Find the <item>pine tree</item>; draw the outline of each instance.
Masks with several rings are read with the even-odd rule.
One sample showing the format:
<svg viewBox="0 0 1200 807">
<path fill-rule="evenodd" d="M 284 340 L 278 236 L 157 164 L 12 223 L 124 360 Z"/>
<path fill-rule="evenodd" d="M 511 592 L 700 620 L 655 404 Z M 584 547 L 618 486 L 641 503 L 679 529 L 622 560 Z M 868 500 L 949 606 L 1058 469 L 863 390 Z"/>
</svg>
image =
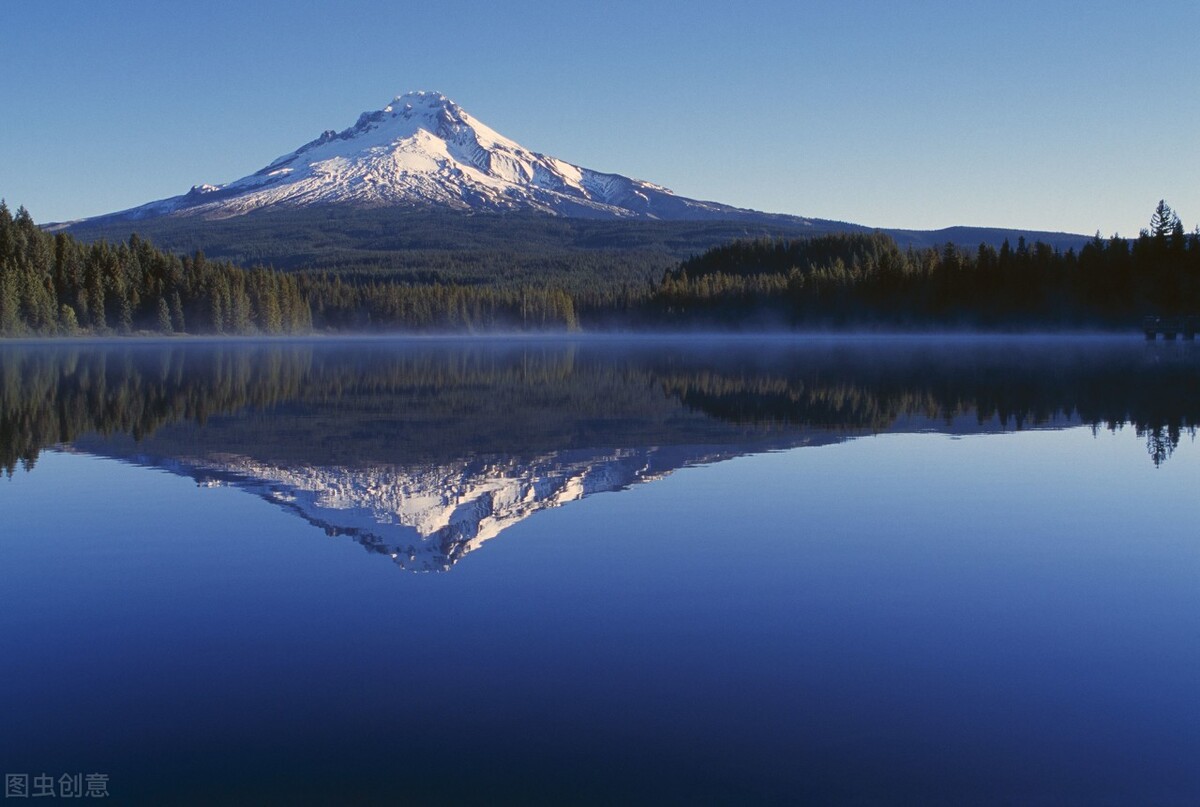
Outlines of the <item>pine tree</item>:
<svg viewBox="0 0 1200 807">
<path fill-rule="evenodd" d="M 158 330 L 163 333 L 173 333 L 171 313 L 168 305 L 165 299 L 160 295 L 157 301 L 157 322 Z"/>
<path fill-rule="evenodd" d="M 1165 200 L 1160 200 L 1150 220 L 1150 236 L 1157 239 L 1164 239 L 1169 236 L 1179 222 L 1178 216 L 1165 202 Z"/>
<path fill-rule="evenodd" d="M 76 333 L 79 329 L 77 317 L 75 311 L 70 305 L 63 303 L 60 308 L 59 321 L 59 329 L 61 333 L 68 335 Z"/>
<path fill-rule="evenodd" d="M 182 300 L 178 291 L 172 292 L 171 309 L 171 323 L 174 332 L 181 333 L 185 333 L 186 331 Z"/>
<path fill-rule="evenodd" d="M 210 289 L 209 298 L 211 325 L 213 332 L 220 334 L 224 332 L 224 308 L 220 291 L 215 285 Z"/>
<path fill-rule="evenodd" d="M 20 309 L 20 302 L 16 275 L 11 261 L 0 259 L 0 334 L 9 335 L 20 334 L 23 330 Z"/>
</svg>

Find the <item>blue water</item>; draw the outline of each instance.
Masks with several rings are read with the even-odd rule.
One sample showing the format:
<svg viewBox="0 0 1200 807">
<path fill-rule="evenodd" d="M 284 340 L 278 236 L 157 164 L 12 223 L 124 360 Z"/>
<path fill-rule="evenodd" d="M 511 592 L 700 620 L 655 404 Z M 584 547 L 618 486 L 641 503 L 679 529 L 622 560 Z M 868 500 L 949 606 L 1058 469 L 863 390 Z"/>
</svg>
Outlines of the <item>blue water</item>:
<svg viewBox="0 0 1200 807">
<path fill-rule="evenodd" d="M 237 425 L 271 418 L 313 443 L 309 427 L 332 431 L 329 410 L 284 396 L 263 409 L 231 407 L 202 425 L 175 419 L 137 444 L 120 431 L 43 445 L 34 465 L 0 481 L 0 767 L 6 773 L 105 772 L 113 804 L 500 803 L 1194 804 L 1200 801 L 1200 496 L 1200 450 L 1186 429 L 1167 459 L 1156 464 L 1134 426 L 1096 428 L 1062 412 L 1034 428 L 961 429 L 950 425 L 818 432 L 731 420 L 714 425 L 693 410 L 654 415 L 662 429 L 732 428 L 741 442 L 656 474 L 534 511 L 438 571 L 415 573 L 330 523 L 342 511 L 327 506 L 318 525 L 246 475 L 193 464 L 248 445 Z M 400 438 L 379 447 L 367 433 L 354 461 L 315 454 L 326 468 L 408 463 Z M 648 415 L 615 407 L 607 427 L 575 422 L 571 450 Z M 403 466 L 439 466 L 473 452 L 465 444 Z M 367 408 L 379 415 L 399 392 L 388 387 Z M 428 426 L 435 414 L 409 409 L 406 416 Z M 609 369 L 620 374 L 631 362 L 618 354 Z"/>
</svg>

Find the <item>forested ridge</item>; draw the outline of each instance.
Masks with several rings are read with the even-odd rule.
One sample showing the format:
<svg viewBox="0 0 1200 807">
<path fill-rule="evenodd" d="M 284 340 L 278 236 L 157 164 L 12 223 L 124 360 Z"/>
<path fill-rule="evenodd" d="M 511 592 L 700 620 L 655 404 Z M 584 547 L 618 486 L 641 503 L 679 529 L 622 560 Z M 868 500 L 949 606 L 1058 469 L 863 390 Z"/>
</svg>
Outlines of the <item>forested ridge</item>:
<svg viewBox="0 0 1200 807">
<path fill-rule="evenodd" d="M 539 280 L 500 274 L 488 282 L 463 282 L 433 271 L 421 277 L 281 270 L 209 260 L 199 250 L 189 256 L 170 255 L 134 234 L 126 241 L 84 243 L 67 234 L 42 232 L 22 207 L 15 215 L 0 201 L 0 336 L 136 334 L 282 334 L 341 332 L 716 328 L 721 329 L 922 328 L 1059 329 L 1134 327 L 1142 316 L 1200 314 L 1200 227 L 1187 234 L 1178 216 L 1162 201 L 1138 239 L 1096 237 L 1079 249 L 1062 251 L 1042 242 L 977 247 L 903 248 L 884 233 L 842 233 L 803 238 L 737 239 L 666 268 L 654 267 L 660 279 L 638 278 L 627 261 L 607 272 L 603 256 L 592 255 L 565 270 L 548 257 Z"/>
<path fill-rule="evenodd" d="M 315 331 L 575 329 L 578 325 L 569 293 L 549 286 L 485 286 L 435 282 L 415 283 L 341 278 L 334 274 L 296 274 L 260 267 L 245 269 L 227 261 L 209 261 L 200 250 L 190 256 L 176 256 L 157 249 L 136 235 L 115 245 L 102 240 L 88 245 L 62 232 L 51 234 L 41 231 L 23 207 L 14 214 L 0 201 L 0 336 L 167 334 L 301 334 Z"/>
<path fill-rule="evenodd" d="M 872 233 L 874 228 L 843 222 L 768 215 L 753 221 L 669 221 L 645 219 L 588 219 L 519 211 L 472 212 L 417 208 L 365 208 L 350 206 L 318 205 L 307 208 L 265 209 L 218 220 L 194 216 L 164 216 L 133 221 L 110 217 L 54 226 L 86 242 L 125 240 L 133 229 L 168 253 L 191 254 L 202 249 L 210 259 L 226 260 L 241 266 L 263 265 L 306 274 L 336 273 L 346 279 L 363 280 L 513 285 L 547 282 L 574 292 L 600 276 L 615 282 L 656 282 L 682 260 L 738 239 L 803 238 L 835 232 Z M 951 242 L 972 247 L 984 242 L 999 248 L 1005 237 L 1015 244 L 1020 236 L 1062 249 L 1080 248 L 1088 239 L 1076 234 L 984 228 L 957 227 L 936 231 L 885 230 L 903 247 L 925 248 Z"/>
<path fill-rule="evenodd" d="M 86 245 L 62 233 L 51 235 L 40 231 L 23 207 L 14 216 L 0 201 L 0 335 L 127 334 L 140 331 L 163 333 L 299 333 L 312 329 L 311 312 L 294 277 L 261 268 L 246 270 L 227 263 L 208 262 L 200 252 L 190 258 L 166 254 L 137 236 L 116 245 L 101 241 Z"/>
<path fill-rule="evenodd" d="M 969 252 L 949 243 L 940 249 L 901 249 L 886 235 L 834 234 L 811 239 L 740 241 L 708 251 L 668 272 L 653 298 L 657 321 L 721 324 L 757 322 L 793 327 L 886 326 L 912 327 L 955 326 L 993 328 L 1131 328 L 1145 315 L 1200 315 L 1200 227 L 1186 235 L 1180 218 L 1162 201 L 1137 239 L 1095 237 L 1079 250 L 1058 251 L 1043 243 L 1003 243 L 999 249 L 984 244 Z"/>
</svg>

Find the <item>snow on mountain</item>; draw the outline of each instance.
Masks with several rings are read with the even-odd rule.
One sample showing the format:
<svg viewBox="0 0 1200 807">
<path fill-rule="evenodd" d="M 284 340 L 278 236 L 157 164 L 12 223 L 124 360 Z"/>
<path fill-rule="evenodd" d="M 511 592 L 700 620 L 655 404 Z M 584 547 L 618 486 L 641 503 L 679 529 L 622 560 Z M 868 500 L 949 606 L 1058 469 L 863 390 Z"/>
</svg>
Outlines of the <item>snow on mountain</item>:
<svg viewBox="0 0 1200 807">
<path fill-rule="evenodd" d="M 388 555 L 397 566 L 410 571 L 444 571 L 508 528 L 545 509 L 561 506 L 596 493 L 618 490 L 666 476 L 677 468 L 720 460 L 741 452 L 719 447 L 687 446 L 555 451 L 523 458 L 493 456 L 417 465 L 380 464 L 365 466 L 298 464 L 282 465 L 237 454 L 217 453 L 183 457 L 133 455 L 122 459 L 195 479 L 203 487 L 232 487 L 255 495 L 292 512 L 333 535 L 348 536 L 372 552 Z"/>
<path fill-rule="evenodd" d="M 432 92 L 412 92 L 398 97 L 378 111 L 363 113 L 355 125 L 339 132 L 330 130 L 251 175 L 225 185 L 195 185 L 188 193 L 99 218 L 133 220 L 170 215 L 199 215 L 210 218 L 231 217 L 266 208 L 293 208 L 324 204 L 348 204 L 363 207 L 432 207 L 463 210 L 527 210 L 576 217 L 690 220 L 761 218 L 770 215 L 676 196 L 670 190 L 650 183 L 588 169 L 531 150 L 489 128 L 442 94 Z"/>
</svg>

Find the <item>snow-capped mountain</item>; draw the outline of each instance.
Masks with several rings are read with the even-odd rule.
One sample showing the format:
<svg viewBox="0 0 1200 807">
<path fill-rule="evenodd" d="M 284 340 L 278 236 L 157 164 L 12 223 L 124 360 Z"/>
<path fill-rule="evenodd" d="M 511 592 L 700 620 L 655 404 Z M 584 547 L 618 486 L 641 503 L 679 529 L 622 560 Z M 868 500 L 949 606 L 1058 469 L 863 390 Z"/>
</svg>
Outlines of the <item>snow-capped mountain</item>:
<svg viewBox="0 0 1200 807">
<path fill-rule="evenodd" d="M 454 210 L 533 211 L 574 217 L 682 220 L 784 218 L 798 223 L 806 220 L 768 214 L 679 197 L 664 187 L 614 174 L 591 170 L 529 149 L 491 129 L 448 98 L 436 92 L 413 92 L 399 96 L 377 111 L 363 113 L 355 125 L 341 131 L 330 130 L 251 175 L 224 185 L 196 185 L 186 194 L 157 201 L 97 219 L 138 220 L 164 216 L 199 215 L 208 218 L 226 218 L 268 208 L 298 208 L 324 204 L 341 204 L 362 207 L 429 207 Z"/>
<path fill-rule="evenodd" d="M 410 571 L 446 571 L 465 556 L 505 530 L 543 510 L 558 507 L 600 492 L 616 491 L 664 477 L 682 467 L 719 461 L 744 453 L 744 449 L 716 446 L 668 446 L 639 448 L 579 449 L 548 452 L 528 457 L 490 456 L 423 464 L 320 465 L 304 463 L 282 464 L 258 460 L 241 454 L 214 453 L 201 456 L 171 457 L 137 454 L 120 459 L 192 478 L 202 487 L 230 487 L 250 493 L 290 511 L 333 536 L 348 536 L 371 552 L 389 556 L 397 566 Z"/>
<path fill-rule="evenodd" d="M 365 249 L 374 254 L 382 247 L 363 234 L 347 233 L 342 225 L 347 218 L 391 216 L 393 211 L 442 214 L 458 236 L 469 212 L 514 213 L 609 221 L 606 232 L 578 238 L 572 233 L 542 234 L 548 244 L 572 249 L 628 248 L 621 234 L 648 222 L 674 222 L 679 258 L 740 237 L 799 237 L 832 232 L 871 232 L 874 228 L 850 222 L 764 212 L 678 196 L 665 187 L 613 173 L 593 170 L 529 149 L 490 128 L 441 93 L 420 91 L 400 95 L 378 110 L 363 113 L 354 125 L 340 131 L 330 130 L 252 174 L 229 183 L 195 185 L 186 193 L 110 214 L 44 225 L 48 231 L 66 230 L 83 239 L 125 239 L 132 229 L 170 250 L 191 251 L 199 245 L 211 256 L 241 261 L 251 254 L 257 261 L 290 267 L 296 260 L 296 235 L 316 227 L 322 236 L 301 242 L 309 265 L 331 248 L 320 223 L 314 224 L 309 211 L 319 211 L 318 222 L 332 222 L 340 249 Z M 1040 240 L 1062 249 L 1080 248 L 1091 238 L 1074 234 L 972 227 L 953 227 L 934 231 L 883 229 L 902 245 L 937 246 L 950 242 L 973 248 L 979 244 Z M 279 233 L 286 251 L 264 252 L 263 232 Z M 497 239 L 485 229 L 471 229 L 471 239 L 490 248 Z M 247 214 L 255 218 L 257 231 L 250 239 L 237 226 Z M 734 227 L 731 231 L 707 232 L 715 222 Z M 501 238 L 498 246 L 511 249 L 514 244 Z"/>
</svg>

